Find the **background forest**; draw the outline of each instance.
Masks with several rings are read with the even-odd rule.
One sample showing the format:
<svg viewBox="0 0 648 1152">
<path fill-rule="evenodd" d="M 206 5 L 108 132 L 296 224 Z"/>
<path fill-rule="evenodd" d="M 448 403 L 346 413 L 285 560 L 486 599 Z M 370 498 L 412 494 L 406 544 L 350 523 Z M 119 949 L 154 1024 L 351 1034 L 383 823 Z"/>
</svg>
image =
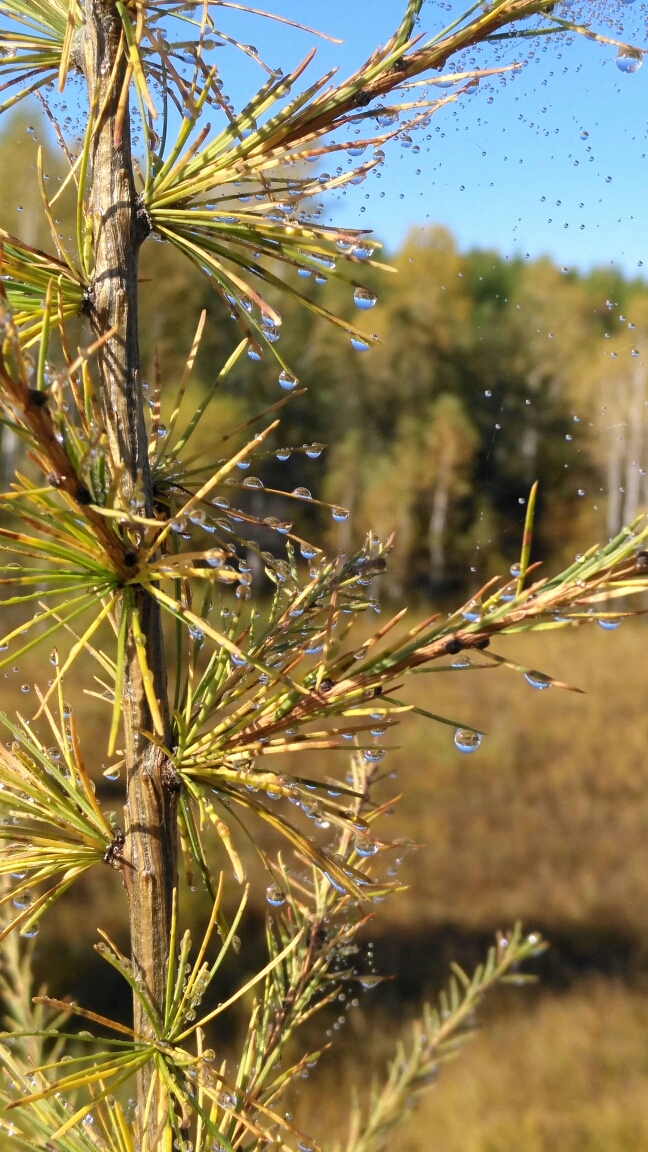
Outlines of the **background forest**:
<svg viewBox="0 0 648 1152">
<path fill-rule="evenodd" d="M 493 930 L 518 918 L 548 935 L 552 950 L 538 962 L 539 987 L 501 992 L 482 1031 L 399 1139 L 402 1152 L 550 1152 L 626 1152 L 648 1148 L 648 919 L 646 719 L 639 658 L 646 625 L 640 618 L 610 635 L 601 629 L 506 640 L 506 654 L 587 690 L 587 695 L 535 692 L 503 669 L 458 677 L 434 691 L 435 710 L 484 726 L 489 734 L 477 757 L 461 758 L 440 726 L 410 726 L 389 760 L 395 791 L 408 782 L 392 831 L 427 847 L 408 853 L 404 871 L 411 887 L 376 918 L 368 951 L 380 972 L 398 972 L 398 978 L 372 990 L 372 1024 L 360 1006 L 328 1022 L 331 1029 L 348 1020 L 346 1054 L 329 1059 L 321 1087 L 344 1084 L 348 1066 L 380 1067 L 390 1036 L 445 974 L 450 956 L 468 965 L 478 958 Z M 531 482 L 541 481 L 534 555 L 553 570 L 571 559 L 581 543 L 610 536 L 648 504 L 647 368 L 648 287 L 603 268 L 581 276 L 545 260 L 510 260 L 488 251 L 459 252 L 451 235 L 432 224 L 412 233 L 399 251 L 381 253 L 398 275 L 365 273 L 379 300 L 365 324 L 383 343 L 366 355 L 355 352 L 311 314 L 282 301 L 282 351 L 306 389 L 281 411 L 284 442 L 310 448 L 291 455 L 273 452 L 257 472 L 267 488 L 307 485 L 314 494 L 351 510 L 341 523 L 323 514 L 310 533 L 345 549 L 372 525 L 381 537 L 397 532 L 392 564 L 375 595 L 409 600 L 415 613 L 475 587 L 516 560 Z M 156 252 L 156 281 L 143 286 L 144 365 L 149 374 L 155 346 L 167 377 L 180 374 L 202 308 L 209 318 L 193 378 L 196 403 L 239 337 L 209 287 L 167 248 Z M 13 117 L 0 145 L 0 205 L 3 225 L 32 245 L 50 247 L 33 176 L 39 142 L 50 182 L 62 171 L 44 123 L 35 113 Z M 78 997 L 114 1014 L 115 987 L 77 958 L 86 954 L 86 911 L 116 880 L 103 874 L 62 906 L 40 935 L 36 962 L 54 994 L 75 974 Z M 212 406 L 199 446 L 213 445 L 223 424 L 241 423 L 281 397 L 271 364 L 240 362 Z M 350 292 L 323 274 L 299 284 L 335 313 L 359 320 Z M 329 1120 L 305 1083 L 300 1108 L 314 1112 L 313 1132 Z M 16 446 L 4 437 L 0 462 L 3 484 L 14 467 Z M 17 678 L 9 671 L 4 682 L 5 711 L 21 700 Z M 87 725 L 105 724 L 102 706 L 88 697 Z M 432 693 L 426 680 L 418 692 L 423 707 Z M 107 915 L 104 927 L 118 935 L 122 926 Z M 73 225 L 62 215 L 60 229 L 66 237 Z M 146 247 L 140 275 L 148 277 Z M 244 496 L 254 512 L 254 489 Z"/>
</svg>

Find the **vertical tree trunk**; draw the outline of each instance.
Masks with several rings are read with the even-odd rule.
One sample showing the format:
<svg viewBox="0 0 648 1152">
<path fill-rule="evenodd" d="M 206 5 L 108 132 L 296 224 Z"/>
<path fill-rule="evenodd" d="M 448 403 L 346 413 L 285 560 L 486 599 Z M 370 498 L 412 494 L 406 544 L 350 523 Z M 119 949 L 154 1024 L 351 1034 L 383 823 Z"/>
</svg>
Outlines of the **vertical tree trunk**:
<svg viewBox="0 0 648 1152">
<path fill-rule="evenodd" d="M 607 530 L 610 538 L 618 533 L 621 523 L 621 496 L 620 487 L 622 463 L 622 438 L 617 427 L 613 427 L 610 433 L 611 437 L 608 448 L 607 475 L 608 488 L 607 511 Z"/>
<path fill-rule="evenodd" d="M 439 463 L 428 534 L 431 572 L 433 586 L 439 586 L 443 580 L 445 559 L 444 541 L 450 496 L 451 468 L 451 449 L 447 445 L 441 456 Z"/>
<path fill-rule="evenodd" d="M 640 496 L 641 479 L 640 470 L 642 464 L 644 429 L 645 399 L 645 368 L 640 364 L 634 368 L 632 376 L 632 394 L 627 414 L 628 432 L 628 444 L 626 460 L 625 493 L 623 523 L 630 524 L 637 514 Z"/>
<path fill-rule="evenodd" d="M 131 155 L 129 112 L 127 107 L 121 130 L 116 131 L 119 101 L 128 62 L 123 51 L 121 22 L 113 0 L 86 0 L 85 66 L 90 102 L 99 118 L 91 144 L 91 183 L 88 208 L 91 216 L 94 265 L 89 311 L 93 329 L 98 336 L 115 326 L 115 335 L 103 345 L 98 360 L 103 414 L 112 457 L 124 467 L 121 480 L 124 499 L 141 501 L 148 516 L 152 514 L 153 504 L 139 366 L 137 306 L 137 250 L 147 231 L 139 218 Z M 162 1010 L 168 954 L 172 893 L 177 877 L 176 795 L 167 785 L 168 761 L 142 732 L 153 729 L 132 633 L 128 638 L 123 688 L 123 715 L 127 780 L 126 833 L 123 874 L 129 900 L 132 962 L 136 976 L 157 1007 Z M 136 604 L 168 742 L 170 731 L 163 638 L 159 610 L 151 598 L 138 591 Z M 138 1096 L 141 1123 L 148 1098 L 147 1151 L 152 1152 L 164 1101 L 161 1091 L 149 1093 L 151 1069 L 139 1075 Z M 134 1003 L 135 1030 L 144 1035 L 151 1031 L 136 999 Z"/>
</svg>

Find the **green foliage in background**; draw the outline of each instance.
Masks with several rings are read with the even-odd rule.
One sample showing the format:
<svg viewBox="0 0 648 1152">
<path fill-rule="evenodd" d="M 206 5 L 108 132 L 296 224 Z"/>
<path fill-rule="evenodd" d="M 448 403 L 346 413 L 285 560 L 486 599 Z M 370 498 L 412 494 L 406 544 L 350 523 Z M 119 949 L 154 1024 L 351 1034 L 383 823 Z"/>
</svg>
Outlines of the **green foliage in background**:
<svg viewBox="0 0 648 1152">
<path fill-rule="evenodd" d="M 631 282 L 608 269 L 566 274 L 549 260 L 509 260 L 493 252 L 460 253 L 448 232 L 432 226 L 413 232 L 399 253 L 387 257 L 397 276 L 366 271 L 363 279 L 379 297 L 370 322 L 382 342 L 366 357 L 330 340 L 327 323 L 276 293 L 269 298 L 282 312 L 281 348 L 308 392 L 294 401 L 282 415 L 282 435 L 290 445 L 326 444 L 314 463 L 299 449 L 280 462 L 269 455 L 258 471 L 268 487 L 290 488 L 304 481 L 313 492 L 353 512 L 349 522 L 337 530 L 313 510 L 308 521 L 333 547 L 358 545 L 366 528 L 397 536 L 382 591 L 388 596 L 445 597 L 474 585 L 515 561 L 527 493 L 535 477 L 541 481 L 535 531 L 537 557 L 559 564 L 596 533 L 614 532 L 631 519 L 648 498 L 635 445 L 644 438 L 643 372 L 629 353 L 648 335 L 648 293 L 641 278 Z M 238 345 L 237 328 L 201 278 L 167 244 L 143 252 L 141 294 L 143 371 L 151 381 L 155 347 L 167 377 L 181 372 L 201 308 L 208 316 L 189 394 L 199 400 L 211 386 L 215 369 Z M 16 114 L 1 145 L 0 197 L 18 235 L 35 247 L 47 246 L 47 228 L 30 175 L 35 171 L 37 146 L 43 145 L 49 180 L 60 179 L 60 163 L 51 148 L 47 124 L 37 115 L 29 117 Z M 218 423 L 248 419 L 275 395 L 275 370 L 269 362 L 249 363 L 245 358 L 236 364 L 204 420 L 199 443 L 205 443 Z M 357 318 L 350 290 L 333 282 L 318 286 L 295 277 L 300 289 L 351 321 Z M 64 212 L 59 223 L 65 237 L 74 225 Z M 608 493 L 615 482 L 618 500 L 608 513 Z M 622 316 L 634 321 L 630 343 Z"/>
</svg>

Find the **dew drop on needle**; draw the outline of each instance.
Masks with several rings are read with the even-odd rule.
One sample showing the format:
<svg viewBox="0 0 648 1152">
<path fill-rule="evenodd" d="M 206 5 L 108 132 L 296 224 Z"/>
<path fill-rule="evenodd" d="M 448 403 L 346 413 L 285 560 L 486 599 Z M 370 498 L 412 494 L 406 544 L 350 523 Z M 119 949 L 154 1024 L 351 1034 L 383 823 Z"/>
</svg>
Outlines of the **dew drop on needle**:
<svg viewBox="0 0 648 1152">
<path fill-rule="evenodd" d="M 480 734 L 470 729 L 459 728 L 455 731 L 454 742 L 457 749 L 463 753 L 471 753 L 477 750 L 481 743 L 482 738 Z"/>
</svg>

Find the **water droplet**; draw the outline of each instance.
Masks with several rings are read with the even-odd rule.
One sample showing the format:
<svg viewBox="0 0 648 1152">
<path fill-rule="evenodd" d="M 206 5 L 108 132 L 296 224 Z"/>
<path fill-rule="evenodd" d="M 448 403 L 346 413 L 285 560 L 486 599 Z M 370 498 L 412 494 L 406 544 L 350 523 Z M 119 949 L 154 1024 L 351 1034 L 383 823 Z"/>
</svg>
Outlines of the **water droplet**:
<svg viewBox="0 0 648 1152">
<path fill-rule="evenodd" d="M 359 981 L 362 987 L 366 989 L 370 989 L 376 987 L 380 983 L 382 978 L 380 976 L 367 974 L 359 977 Z"/>
<path fill-rule="evenodd" d="M 226 1090 L 219 1094 L 217 1101 L 218 1105 L 224 1110 L 231 1110 L 236 1108 L 237 1102 L 237 1098 L 235 1093 Z"/>
<path fill-rule="evenodd" d="M 510 568 L 510 575 L 515 578 L 519 577 L 521 573 L 521 565 L 518 563 L 514 563 Z"/>
<path fill-rule="evenodd" d="M 311 459 L 318 459 L 324 449 L 325 445 L 317 443 L 314 443 L 310 445 L 304 445 L 304 448 L 306 456 Z"/>
<path fill-rule="evenodd" d="M 478 749 L 481 743 L 482 738 L 480 734 L 469 729 L 460 728 L 456 730 L 454 737 L 454 743 L 458 750 L 464 753 L 471 753 Z"/>
<path fill-rule="evenodd" d="M 461 612 L 462 617 L 469 622 L 476 622 L 480 620 L 482 615 L 481 604 L 477 601 L 470 601 Z"/>
<path fill-rule="evenodd" d="M 528 684 L 534 688 L 542 690 L 551 686 L 552 682 L 551 678 L 543 673 L 532 670 L 523 674 Z"/>
<path fill-rule="evenodd" d="M 374 247 L 366 243 L 360 243 L 353 249 L 353 255 L 360 259 L 368 259 L 373 255 Z"/>
<path fill-rule="evenodd" d="M 350 341 L 351 345 L 353 349 L 359 352 L 364 352 L 368 351 L 370 346 L 369 343 L 356 336 L 351 336 Z"/>
<path fill-rule="evenodd" d="M 286 900 L 286 895 L 282 888 L 277 883 L 271 883 L 266 890 L 266 901 L 273 907 L 278 907 L 284 904 Z"/>
<path fill-rule="evenodd" d="M 112 782 L 118 780 L 120 776 L 120 769 L 119 765 L 112 765 L 107 768 L 103 773 L 104 778 Z"/>
<path fill-rule="evenodd" d="M 287 391 L 293 390 L 298 384 L 298 379 L 292 374 L 283 368 L 279 375 L 279 383 L 281 388 Z"/>
<path fill-rule="evenodd" d="M 362 310 L 367 310 L 375 306 L 377 299 L 376 295 L 373 291 L 361 286 L 355 288 L 353 297 L 355 305 Z"/>
<path fill-rule="evenodd" d="M 299 486 L 293 489 L 292 495 L 297 498 L 302 499 L 308 500 L 312 499 L 312 494 L 308 489 L 304 487 Z"/>
<path fill-rule="evenodd" d="M 367 836 L 357 836 L 354 841 L 354 848 L 357 854 L 362 857 L 368 857 L 373 855 L 377 852 L 378 847 L 374 840 Z"/>
<path fill-rule="evenodd" d="M 28 939 L 32 939 L 36 937 L 39 932 L 39 928 L 37 924 L 35 924 L 30 927 L 20 932 L 21 937 Z"/>
<path fill-rule="evenodd" d="M 346 509 L 340 506 L 334 506 L 331 511 L 332 513 L 332 518 L 337 522 L 343 522 L 347 520 L 349 516 L 349 510 Z"/>
<path fill-rule="evenodd" d="M 618 619 L 599 619 L 597 622 L 600 627 L 605 630 L 614 630 L 619 627 L 621 621 Z"/>
<path fill-rule="evenodd" d="M 634 73 L 641 67 L 643 60 L 642 53 L 628 48 L 620 48 L 617 54 L 616 61 L 617 68 L 625 74 L 630 74 Z"/>
<path fill-rule="evenodd" d="M 20 689 L 22 693 L 28 693 L 30 690 L 30 686 L 27 684 L 22 684 Z"/>
<path fill-rule="evenodd" d="M 243 487 L 245 488 L 259 490 L 265 488 L 263 483 L 258 477 L 252 476 L 248 476 L 243 481 Z"/>
</svg>

